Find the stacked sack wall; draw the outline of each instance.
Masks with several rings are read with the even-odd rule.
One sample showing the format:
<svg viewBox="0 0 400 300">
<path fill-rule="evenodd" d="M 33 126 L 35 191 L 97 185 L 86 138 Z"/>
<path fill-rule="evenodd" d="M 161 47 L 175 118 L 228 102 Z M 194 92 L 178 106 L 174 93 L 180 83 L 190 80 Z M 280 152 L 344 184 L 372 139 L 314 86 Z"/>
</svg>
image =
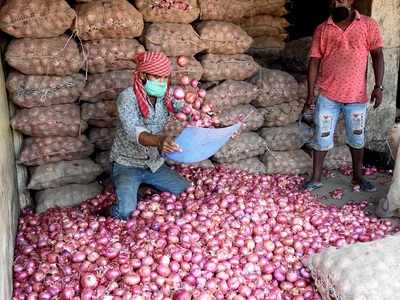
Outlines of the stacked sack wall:
<svg viewBox="0 0 400 300">
<path fill-rule="evenodd" d="M 31 168 L 29 174 L 44 172 L 40 166 L 47 165 L 61 174 L 74 174 L 84 172 L 97 175 L 99 166 L 103 172 L 110 173 L 111 166 L 108 157 L 118 123 L 116 100 L 121 91 L 132 85 L 133 55 L 145 51 L 163 51 L 170 57 L 173 65 L 172 84 L 179 85 L 184 77 L 200 81 L 200 85 L 208 91 L 204 101 L 219 119 L 222 126 L 228 126 L 238 122 L 242 122 L 241 135 L 227 144 L 210 160 L 200 165 L 224 164 L 231 167 L 262 172 L 269 171 L 263 162 L 268 153 L 283 151 L 298 151 L 302 145 L 296 125 L 304 100 L 304 86 L 288 73 L 261 67 L 257 61 L 262 57 L 281 55 L 286 37 L 285 1 L 214 1 L 202 0 L 172 1 L 166 6 L 162 1 L 138 0 L 133 2 L 125 0 L 80 1 L 69 6 L 63 1 L 54 1 L 53 6 L 59 8 L 57 13 L 65 12 L 60 22 L 52 27 L 47 23 L 31 32 L 21 24 L 6 26 L 14 11 L 6 6 L 2 8 L 0 16 L 5 22 L 3 30 L 17 37 L 9 44 L 6 54 L 6 60 L 13 69 L 6 80 L 10 99 L 18 109 L 10 122 L 14 129 L 23 134 L 24 140 L 18 162 Z M 81 183 L 72 179 L 67 182 L 57 181 L 58 186 L 42 184 L 43 190 L 49 188 L 53 189 Z M 279 144 L 276 136 L 286 136 L 294 142 L 288 147 Z M 183 66 L 177 63 L 179 56 L 186 56 L 189 62 Z M 91 184 L 96 179 L 89 175 L 90 180 L 84 184 Z M 254 143 L 256 147 L 244 147 L 248 143 Z M 81 167 L 82 160 L 90 170 Z M 29 178 L 27 186 L 34 187 Z M 30 21 L 35 25 L 38 21 L 34 18 Z M 44 193 L 34 192 L 43 198 Z M 68 164 L 72 159 L 77 164 Z M 183 127 L 177 125 L 176 132 Z"/>
</svg>

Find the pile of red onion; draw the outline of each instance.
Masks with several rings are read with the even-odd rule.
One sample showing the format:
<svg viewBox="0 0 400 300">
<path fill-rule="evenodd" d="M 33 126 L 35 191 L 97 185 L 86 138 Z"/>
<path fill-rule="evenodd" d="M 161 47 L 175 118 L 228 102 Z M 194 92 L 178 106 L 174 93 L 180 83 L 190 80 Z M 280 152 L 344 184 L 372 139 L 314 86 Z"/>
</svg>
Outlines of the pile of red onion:
<svg viewBox="0 0 400 300">
<path fill-rule="evenodd" d="M 343 175 L 348 176 L 352 176 L 353 172 L 352 167 L 351 165 L 342 165 L 339 170 Z M 374 175 L 379 172 L 378 171 L 377 168 L 373 167 L 363 167 L 362 171 L 364 176 L 370 176 Z"/>
<path fill-rule="evenodd" d="M 214 169 L 189 168 L 178 168 L 181 173 L 193 182 L 193 186 L 177 198 L 169 193 L 154 194 L 141 201 L 138 209 L 127 222 L 97 216 L 96 212 L 116 200 L 112 193 L 105 193 L 84 203 L 80 207 L 65 209 L 52 209 L 40 216 L 26 210 L 20 220 L 16 243 L 16 252 L 14 266 L 14 299 L 35 300 L 61 299 L 86 300 L 98 299 L 111 300 L 145 299 L 158 300 L 208 300 L 212 299 L 225 300 L 257 299 L 312 300 L 321 299 L 314 287 L 309 272 L 303 265 L 304 260 L 310 255 L 331 246 L 340 247 L 346 244 L 380 239 L 392 231 L 390 222 L 368 217 L 362 212 L 367 203 L 346 205 L 341 208 L 321 205 L 310 193 L 299 191 L 304 179 L 294 176 L 277 176 L 252 174 L 242 171 L 227 170 L 221 167 Z"/>
<path fill-rule="evenodd" d="M 175 87 L 174 96 L 176 99 L 184 101 L 185 103 L 181 111 L 175 114 L 176 119 L 182 122 L 182 127 L 190 126 L 208 128 L 213 127 L 219 124 L 219 121 L 217 117 L 213 115 L 211 106 L 203 102 L 207 92 L 199 87 L 199 80 L 191 79 L 187 76 L 182 76 L 180 79 L 181 86 Z M 177 57 L 177 64 L 182 67 L 185 67 L 188 63 L 188 58 L 183 56 Z"/>
</svg>

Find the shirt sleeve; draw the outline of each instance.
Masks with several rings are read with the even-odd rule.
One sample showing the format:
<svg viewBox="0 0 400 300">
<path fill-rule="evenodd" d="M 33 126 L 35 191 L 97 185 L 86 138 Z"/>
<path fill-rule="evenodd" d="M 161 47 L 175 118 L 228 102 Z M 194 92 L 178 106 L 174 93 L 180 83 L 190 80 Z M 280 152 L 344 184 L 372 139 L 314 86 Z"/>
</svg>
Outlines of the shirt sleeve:
<svg viewBox="0 0 400 300">
<path fill-rule="evenodd" d="M 131 140 L 135 140 L 139 143 L 138 139 L 140 134 L 144 132 L 149 132 L 149 130 L 139 123 L 139 112 L 135 104 L 135 101 L 133 93 L 130 93 L 129 90 L 125 90 L 119 95 L 117 100 L 118 110 L 121 125 Z"/>
<path fill-rule="evenodd" d="M 318 26 L 315 31 L 312 40 L 311 47 L 309 55 L 310 58 L 322 58 L 323 55 L 322 50 L 321 44 L 322 30 L 322 26 Z"/>
<path fill-rule="evenodd" d="M 368 32 L 368 45 L 369 51 L 371 51 L 375 49 L 382 48 L 384 45 L 383 40 L 379 27 L 378 23 L 375 20 L 371 19 L 370 23 L 369 21 Z"/>
</svg>

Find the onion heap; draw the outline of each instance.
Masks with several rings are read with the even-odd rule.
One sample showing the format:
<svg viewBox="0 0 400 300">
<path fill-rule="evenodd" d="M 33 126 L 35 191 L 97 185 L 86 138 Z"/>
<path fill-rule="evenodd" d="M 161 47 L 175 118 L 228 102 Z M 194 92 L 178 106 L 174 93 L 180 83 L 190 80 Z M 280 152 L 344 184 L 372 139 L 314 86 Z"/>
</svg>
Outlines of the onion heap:
<svg viewBox="0 0 400 300">
<path fill-rule="evenodd" d="M 309 193 L 299 190 L 305 179 L 299 176 L 260 175 L 221 167 L 207 169 L 191 167 L 177 167 L 178 172 L 194 183 L 187 191 L 177 196 L 166 193 L 154 193 L 141 200 L 137 209 L 128 221 L 116 220 L 97 216 L 97 212 L 115 201 L 115 195 L 108 191 L 73 208 L 55 208 L 39 215 L 27 210 L 21 216 L 17 235 L 14 265 L 14 299 L 42 300 L 55 299 L 90 300 L 94 299 L 119 300 L 131 299 L 202 300 L 280 299 L 285 300 L 317 300 L 321 299 L 314 286 L 309 271 L 303 263 L 307 257 L 330 246 L 341 247 L 346 244 L 375 240 L 392 233 L 391 223 L 366 216 L 363 211 L 367 204 L 348 204 L 341 208 L 323 205 Z"/>
</svg>

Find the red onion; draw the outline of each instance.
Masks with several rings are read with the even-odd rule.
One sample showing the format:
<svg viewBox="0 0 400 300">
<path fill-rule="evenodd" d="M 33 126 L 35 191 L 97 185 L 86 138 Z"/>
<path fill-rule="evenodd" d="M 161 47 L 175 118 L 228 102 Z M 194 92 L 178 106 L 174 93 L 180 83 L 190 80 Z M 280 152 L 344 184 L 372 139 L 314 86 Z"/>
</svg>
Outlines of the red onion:
<svg viewBox="0 0 400 300">
<path fill-rule="evenodd" d="M 174 97 L 177 99 L 184 99 L 185 97 L 185 92 L 182 88 L 178 87 L 176 89 L 175 87 L 174 93 Z"/>
<path fill-rule="evenodd" d="M 93 274 L 89 273 L 86 273 L 81 275 L 81 280 L 80 282 L 83 288 L 93 289 L 97 287 L 98 285 L 98 281 L 97 277 Z"/>
<path fill-rule="evenodd" d="M 183 76 L 180 81 L 181 83 L 181 84 L 185 85 L 189 85 L 190 83 L 190 78 L 187 76 Z"/>
<path fill-rule="evenodd" d="M 177 64 L 181 67 L 185 67 L 188 63 L 189 61 L 187 57 L 183 56 L 178 56 L 177 60 Z"/>
</svg>

